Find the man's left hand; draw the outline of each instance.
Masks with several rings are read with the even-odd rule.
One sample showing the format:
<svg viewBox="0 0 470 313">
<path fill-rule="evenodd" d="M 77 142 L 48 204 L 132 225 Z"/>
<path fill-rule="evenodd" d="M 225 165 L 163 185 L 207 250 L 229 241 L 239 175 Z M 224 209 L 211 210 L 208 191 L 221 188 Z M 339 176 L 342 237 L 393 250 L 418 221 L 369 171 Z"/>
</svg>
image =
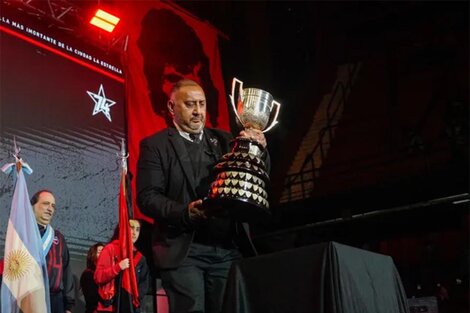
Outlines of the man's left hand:
<svg viewBox="0 0 470 313">
<path fill-rule="evenodd" d="M 242 137 L 247 138 L 253 140 L 257 142 L 263 146 L 263 148 L 266 148 L 267 144 L 266 139 L 264 133 L 260 130 L 255 129 L 251 128 L 249 128 L 241 131 L 239 135 Z"/>
</svg>

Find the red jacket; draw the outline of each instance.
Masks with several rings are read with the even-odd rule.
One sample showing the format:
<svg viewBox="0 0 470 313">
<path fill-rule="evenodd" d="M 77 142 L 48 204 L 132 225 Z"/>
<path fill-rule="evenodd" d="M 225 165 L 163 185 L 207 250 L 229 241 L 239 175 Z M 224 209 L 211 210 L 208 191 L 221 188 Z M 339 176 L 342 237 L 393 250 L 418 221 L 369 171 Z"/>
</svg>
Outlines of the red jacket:
<svg viewBox="0 0 470 313">
<path fill-rule="evenodd" d="M 115 279 L 121 270 L 119 263 L 119 242 L 115 240 L 105 246 L 102 251 L 97 262 L 96 269 L 94 275 L 94 279 L 99 288 L 100 298 L 107 300 L 111 299 L 115 294 Z M 97 310 L 100 311 L 113 312 L 113 305 L 105 306 L 100 300 L 98 303 Z"/>
<path fill-rule="evenodd" d="M 119 256 L 119 240 L 115 240 L 105 246 L 99 257 L 94 275 L 94 279 L 99 288 L 100 301 L 98 302 L 97 311 L 110 312 L 114 312 L 115 308 L 114 301 L 110 301 L 114 304 L 106 306 L 102 300 L 114 300 L 114 296 L 118 293 L 115 289 L 115 279 L 121 271 L 119 264 L 120 261 Z M 134 256 L 134 261 L 139 292 L 139 298 L 142 299 L 147 292 L 148 286 L 148 269 L 145 258 L 137 250 Z"/>
</svg>

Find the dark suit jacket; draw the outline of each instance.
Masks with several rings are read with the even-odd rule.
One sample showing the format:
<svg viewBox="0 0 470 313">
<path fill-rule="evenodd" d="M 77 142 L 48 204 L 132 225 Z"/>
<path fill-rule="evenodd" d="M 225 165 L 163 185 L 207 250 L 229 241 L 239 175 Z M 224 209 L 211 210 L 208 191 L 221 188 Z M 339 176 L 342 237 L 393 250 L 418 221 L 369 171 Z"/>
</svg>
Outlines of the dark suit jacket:
<svg viewBox="0 0 470 313">
<path fill-rule="evenodd" d="M 183 139 L 179 134 L 176 128 L 167 128 L 141 141 L 137 173 L 137 202 L 142 213 L 154 219 L 152 239 L 152 251 L 155 264 L 158 269 L 176 268 L 185 258 L 194 236 L 194 227 L 190 220 L 187 206 L 192 201 L 198 199 L 195 188 L 195 183 L 190 162 L 185 162 L 190 159 Z M 204 128 L 204 138 L 210 151 L 205 151 L 213 158 L 214 166 L 224 154 L 230 152 L 229 142 L 233 138 L 231 134 L 220 130 Z M 256 253 L 248 235 L 248 225 L 237 223 L 236 232 L 237 242 L 243 255 L 252 255 Z"/>
</svg>

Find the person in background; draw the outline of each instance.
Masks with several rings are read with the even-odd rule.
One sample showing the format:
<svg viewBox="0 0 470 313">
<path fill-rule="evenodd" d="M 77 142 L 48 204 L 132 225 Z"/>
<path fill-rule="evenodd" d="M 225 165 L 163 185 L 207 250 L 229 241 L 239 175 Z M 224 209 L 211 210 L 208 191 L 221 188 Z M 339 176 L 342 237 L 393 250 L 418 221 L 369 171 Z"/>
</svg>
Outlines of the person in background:
<svg viewBox="0 0 470 313">
<path fill-rule="evenodd" d="M 55 198 L 51 191 L 44 189 L 35 193 L 30 200 L 43 243 L 43 248 L 46 255 L 46 260 L 49 280 L 50 296 L 51 313 L 70 313 L 75 304 L 73 276 L 71 272 L 69 250 L 64 237 L 61 232 L 52 228 L 50 224 L 57 208 Z"/>
<path fill-rule="evenodd" d="M 135 313 L 140 313 L 140 307 L 131 307 L 132 303 L 130 299 L 130 295 L 120 286 L 118 278 L 121 272 L 130 267 L 130 262 L 128 258 L 120 260 L 119 257 L 120 246 L 119 241 L 119 226 L 117 226 L 110 242 L 103 249 L 97 263 L 94 275 L 94 279 L 98 287 L 98 292 L 100 297 L 96 312 Z M 134 254 L 133 258 L 140 302 L 141 303 L 148 290 L 149 282 L 149 269 L 145 257 L 134 247 Z M 141 222 L 135 219 L 130 219 L 129 222 L 133 245 L 138 239 L 140 234 Z"/>
<path fill-rule="evenodd" d="M 83 272 L 80 278 L 80 287 L 85 298 L 86 308 L 85 313 L 93 313 L 96 309 L 99 301 L 98 288 L 94 280 L 94 273 L 96 268 L 96 264 L 99 256 L 104 247 L 104 244 L 100 242 L 95 244 L 89 248 L 87 255 L 86 264 L 86 268 Z"/>
</svg>

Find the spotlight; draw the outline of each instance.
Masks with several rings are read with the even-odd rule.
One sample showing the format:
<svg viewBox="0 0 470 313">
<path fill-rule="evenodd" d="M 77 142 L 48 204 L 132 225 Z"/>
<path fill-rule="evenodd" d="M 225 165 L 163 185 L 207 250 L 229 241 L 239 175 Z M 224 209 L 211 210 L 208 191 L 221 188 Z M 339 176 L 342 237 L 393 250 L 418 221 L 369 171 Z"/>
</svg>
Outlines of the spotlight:
<svg viewBox="0 0 470 313">
<path fill-rule="evenodd" d="M 95 16 L 91 19 L 90 24 L 94 25 L 108 32 L 112 32 L 120 20 L 121 19 L 111 14 L 100 9 L 98 9 L 95 14 Z"/>
</svg>

